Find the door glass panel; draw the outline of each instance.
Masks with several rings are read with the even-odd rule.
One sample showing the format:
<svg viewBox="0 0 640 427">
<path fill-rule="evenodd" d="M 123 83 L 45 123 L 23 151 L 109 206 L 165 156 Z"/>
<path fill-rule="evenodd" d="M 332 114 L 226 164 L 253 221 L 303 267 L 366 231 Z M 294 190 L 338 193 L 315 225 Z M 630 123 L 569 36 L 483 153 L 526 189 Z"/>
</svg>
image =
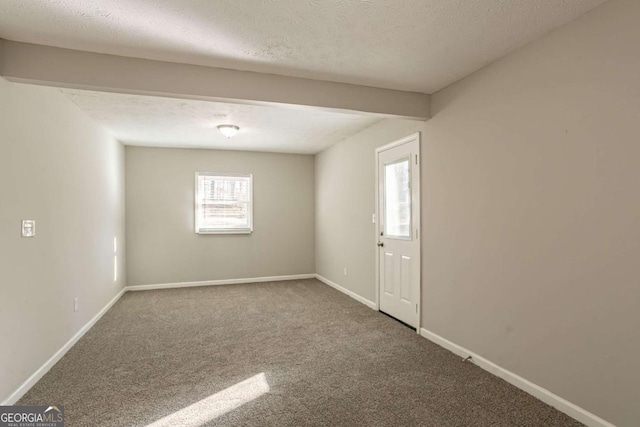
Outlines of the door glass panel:
<svg viewBox="0 0 640 427">
<path fill-rule="evenodd" d="M 386 237 L 393 237 L 410 238 L 411 218 L 410 164 L 408 157 L 391 163 L 384 164 L 384 227 Z"/>
</svg>

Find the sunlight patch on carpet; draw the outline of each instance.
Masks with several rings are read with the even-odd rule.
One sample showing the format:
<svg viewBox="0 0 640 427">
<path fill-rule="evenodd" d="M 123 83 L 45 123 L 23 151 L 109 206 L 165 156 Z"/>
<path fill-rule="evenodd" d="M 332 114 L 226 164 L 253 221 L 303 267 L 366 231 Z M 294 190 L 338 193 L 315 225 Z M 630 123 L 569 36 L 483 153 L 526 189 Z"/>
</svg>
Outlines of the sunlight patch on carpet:
<svg viewBox="0 0 640 427">
<path fill-rule="evenodd" d="M 270 388 L 264 372 L 254 376 L 203 399 L 193 404 L 152 423 L 147 425 L 147 427 L 172 427 L 176 426 L 191 427 L 198 427 L 212 420 L 236 409 L 247 403 L 252 401 L 269 392 Z"/>
</svg>

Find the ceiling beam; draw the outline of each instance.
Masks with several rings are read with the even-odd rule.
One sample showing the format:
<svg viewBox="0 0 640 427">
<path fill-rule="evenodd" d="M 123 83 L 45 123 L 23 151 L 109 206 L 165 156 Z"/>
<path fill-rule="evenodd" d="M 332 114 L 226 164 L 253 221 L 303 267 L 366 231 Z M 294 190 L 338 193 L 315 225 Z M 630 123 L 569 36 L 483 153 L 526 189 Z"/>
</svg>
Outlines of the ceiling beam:
<svg viewBox="0 0 640 427">
<path fill-rule="evenodd" d="M 430 96 L 425 94 L 341 83 L 219 68 L 87 52 L 12 41 L 2 40 L 0 46 L 0 75 L 9 81 L 49 86 L 110 92 L 262 105 L 283 105 L 291 107 L 367 113 L 385 116 L 425 120 L 430 118 Z"/>
</svg>

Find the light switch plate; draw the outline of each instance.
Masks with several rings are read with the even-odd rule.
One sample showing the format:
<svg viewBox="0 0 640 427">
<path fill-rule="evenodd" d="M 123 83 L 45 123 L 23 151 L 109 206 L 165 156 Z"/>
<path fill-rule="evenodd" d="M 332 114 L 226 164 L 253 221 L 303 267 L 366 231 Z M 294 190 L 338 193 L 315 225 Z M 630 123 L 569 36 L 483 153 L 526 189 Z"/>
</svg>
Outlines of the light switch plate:
<svg viewBox="0 0 640 427">
<path fill-rule="evenodd" d="M 35 220 L 22 220 L 22 237 L 34 237 L 35 235 Z"/>
</svg>

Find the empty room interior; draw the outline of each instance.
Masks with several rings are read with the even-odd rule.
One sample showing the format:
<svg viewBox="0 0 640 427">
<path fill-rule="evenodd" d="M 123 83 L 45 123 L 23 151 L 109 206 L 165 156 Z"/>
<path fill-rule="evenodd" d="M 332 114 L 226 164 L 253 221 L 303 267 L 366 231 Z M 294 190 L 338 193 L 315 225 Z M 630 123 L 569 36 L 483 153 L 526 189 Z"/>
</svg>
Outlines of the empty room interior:
<svg viewBox="0 0 640 427">
<path fill-rule="evenodd" d="M 47 426 L 591 426 L 640 427 L 640 138 L 640 0 L 281 0 L 156 1 L 152 0 L 2 0 L 0 8 L 0 427 L 45 420 Z"/>
</svg>

